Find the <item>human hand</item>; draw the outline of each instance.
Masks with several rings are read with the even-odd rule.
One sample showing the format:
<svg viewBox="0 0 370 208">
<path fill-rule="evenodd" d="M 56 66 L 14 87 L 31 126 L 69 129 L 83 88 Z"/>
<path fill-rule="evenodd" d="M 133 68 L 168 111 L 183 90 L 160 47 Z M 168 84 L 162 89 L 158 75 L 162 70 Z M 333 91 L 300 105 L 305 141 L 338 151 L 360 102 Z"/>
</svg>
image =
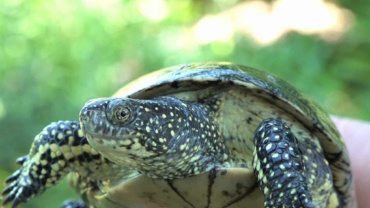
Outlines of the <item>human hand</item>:
<svg viewBox="0 0 370 208">
<path fill-rule="evenodd" d="M 345 141 L 349 154 L 351 161 L 351 166 L 353 173 L 357 200 L 358 208 L 365 208 L 370 207 L 370 166 L 368 163 L 370 160 L 370 123 L 362 121 L 344 118 L 332 117 L 333 120 Z"/>
</svg>

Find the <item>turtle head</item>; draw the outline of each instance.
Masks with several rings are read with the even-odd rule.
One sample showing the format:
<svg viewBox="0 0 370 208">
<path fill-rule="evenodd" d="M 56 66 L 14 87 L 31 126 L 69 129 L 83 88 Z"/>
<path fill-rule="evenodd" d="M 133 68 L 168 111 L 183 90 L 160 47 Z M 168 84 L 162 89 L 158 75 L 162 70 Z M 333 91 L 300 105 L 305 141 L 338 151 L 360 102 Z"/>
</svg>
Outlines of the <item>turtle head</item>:
<svg viewBox="0 0 370 208">
<path fill-rule="evenodd" d="M 210 116 L 211 114 L 207 108 L 198 103 L 185 102 L 176 98 L 165 96 L 147 100 L 140 100 L 128 98 L 116 98 L 100 99 L 89 101 L 82 109 L 80 115 L 80 123 L 90 145 L 108 159 L 118 164 L 124 165 L 141 170 L 143 172 L 150 172 L 174 165 L 174 170 L 184 169 L 189 170 L 188 164 L 195 164 L 196 159 L 205 164 L 207 163 L 207 154 L 221 149 L 219 141 L 218 129 L 213 120 Z"/>
<path fill-rule="evenodd" d="M 83 130 L 88 140 L 90 145 L 108 158 L 116 161 L 115 157 L 121 158 L 125 155 L 129 155 L 133 157 L 149 157 L 163 153 L 167 148 L 167 138 L 164 138 L 164 134 L 168 131 L 174 131 L 167 128 L 163 129 L 164 123 L 168 123 L 167 114 L 164 114 L 163 109 L 158 105 L 146 100 L 139 100 L 127 98 L 109 98 L 105 99 L 97 99 L 88 101 L 80 112 L 80 122 Z"/>
</svg>

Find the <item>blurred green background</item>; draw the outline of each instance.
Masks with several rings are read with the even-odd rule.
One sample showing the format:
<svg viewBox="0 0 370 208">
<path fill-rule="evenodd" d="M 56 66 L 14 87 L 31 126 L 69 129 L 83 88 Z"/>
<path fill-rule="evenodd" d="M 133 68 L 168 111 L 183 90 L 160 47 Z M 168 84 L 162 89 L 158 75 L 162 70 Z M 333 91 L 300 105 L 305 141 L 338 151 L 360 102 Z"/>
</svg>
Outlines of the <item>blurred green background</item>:
<svg viewBox="0 0 370 208">
<path fill-rule="evenodd" d="M 133 1 L 123 0 L 0 0 L 0 7 L 0 160 L 0 181 L 16 169 L 15 158 L 27 153 L 34 136 L 46 125 L 52 121 L 63 120 L 76 120 L 80 109 L 86 101 L 92 98 L 109 96 L 126 83 L 139 76 L 164 67 L 192 62 L 209 61 L 224 61 L 233 62 L 273 72 L 291 83 L 308 95 L 332 114 L 366 120 L 370 120 L 370 14 L 370 1 L 360 0 L 355 2 L 347 0 L 327 1 L 322 8 L 315 7 L 306 14 L 292 1 L 251 1 L 223 0 L 184 0 L 180 1 L 148 0 Z M 51 189 L 41 197 L 30 201 L 25 207 L 58 207 L 65 197 L 76 197 L 71 189 L 67 189 L 65 180 L 61 185 Z M 329 14 L 329 19 L 336 17 L 330 30 L 330 20 L 326 21 L 325 14 Z M 337 14 L 323 11 L 336 8 Z M 282 10 L 282 2 L 291 6 Z M 311 0 L 312 3 L 319 5 L 318 0 Z"/>
</svg>

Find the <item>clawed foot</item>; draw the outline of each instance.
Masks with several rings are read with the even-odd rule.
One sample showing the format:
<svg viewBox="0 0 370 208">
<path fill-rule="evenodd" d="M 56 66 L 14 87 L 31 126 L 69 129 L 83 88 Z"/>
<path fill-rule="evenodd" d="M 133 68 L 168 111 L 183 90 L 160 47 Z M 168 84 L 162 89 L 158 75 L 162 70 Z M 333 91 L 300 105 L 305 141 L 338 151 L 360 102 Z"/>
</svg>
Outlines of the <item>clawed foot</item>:
<svg viewBox="0 0 370 208">
<path fill-rule="evenodd" d="M 3 208 L 8 203 L 12 202 L 11 208 L 16 208 L 19 204 L 27 201 L 34 196 L 42 192 L 44 190 L 40 188 L 39 182 L 34 180 L 31 173 L 32 169 L 32 164 L 28 161 L 30 161 L 28 155 L 16 159 L 18 164 L 22 165 L 22 167 L 16 171 L 6 179 L 5 183 L 7 186 L 2 193 L 3 200 L 2 204 Z"/>
</svg>

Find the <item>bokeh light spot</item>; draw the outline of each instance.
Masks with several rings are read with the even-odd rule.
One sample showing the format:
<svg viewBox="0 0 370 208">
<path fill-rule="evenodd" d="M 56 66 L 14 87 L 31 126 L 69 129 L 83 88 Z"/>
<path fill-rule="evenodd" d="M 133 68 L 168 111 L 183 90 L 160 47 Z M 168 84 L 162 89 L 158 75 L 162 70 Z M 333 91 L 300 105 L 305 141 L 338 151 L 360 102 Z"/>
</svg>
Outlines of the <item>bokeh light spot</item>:
<svg viewBox="0 0 370 208">
<path fill-rule="evenodd" d="M 337 41 L 349 28 L 352 25 L 354 17 L 351 12 L 332 3 L 321 0 L 303 0 L 299 1 L 293 0 L 277 0 L 270 3 L 263 1 L 250 1 L 236 5 L 236 6 L 213 16 L 205 16 L 193 26 L 194 40 L 201 44 L 205 44 L 216 41 L 225 41 L 231 39 L 234 33 L 239 32 L 246 34 L 252 38 L 257 43 L 261 45 L 271 45 L 285 34 L 292 31 L 298 32 L 304 34 L 313 34 L 318 36 L 327 41 Z"/>
<path fill-rule="evenodd" d="M 216 41 L 225 41 L 230 40 L 234 32 L 233 23 L 231 20 L 224 16 L 212 16 L 208 15 L 201 19 L 193 28 L 193 34 L 196 40 L 199 42 L 204 44 Z"/>
<path fill-rule="evenodd" d="M 139 9 L 142 15 L 148 19 L 154 22 L 158 22 L 164 19 L 168 16 L 169 11 L 167 3 L 163 0 L 143 0 L 139 1 Z"/>
</svg>

